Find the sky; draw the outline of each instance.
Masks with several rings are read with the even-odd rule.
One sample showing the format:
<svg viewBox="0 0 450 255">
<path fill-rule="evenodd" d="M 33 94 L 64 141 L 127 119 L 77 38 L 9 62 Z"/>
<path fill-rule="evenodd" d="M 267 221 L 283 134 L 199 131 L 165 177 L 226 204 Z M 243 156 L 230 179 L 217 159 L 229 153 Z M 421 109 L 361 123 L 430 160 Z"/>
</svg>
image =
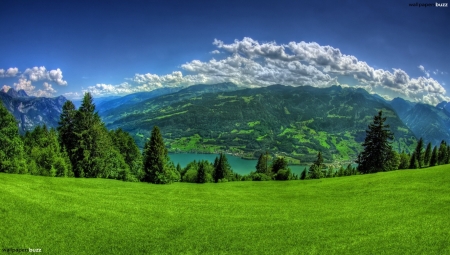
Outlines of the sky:
<svg viewBox="0 0 450 255">
<path fill-rule="evenodd" d="M 0 41 L 0 89 L 24 89 L 29 95 L 51 97 L 62 95 L 70 99 L 80 98 L 86 92 L 92 93 L 94 97 L 115 96 L 167 87 L 233 82 L 243 87 L 258 87 L 276 84 L 323 87 L 334 85 L 360 87 L 387 98 L 402 97 L 412 101 L 433 104 L 450 100 L 450 52 L 449 41 L 450 7 L 435 7 L 436 2 L 390 1 L 314 1 L 280 0 L 273 1 L 231 0 L 224 1 L 174 0 L 119 1 L 113 0 L 75 0 L 55 1 L 1 0 L 0 5 L 0 21 L 2 25 Z"/>
</svg>

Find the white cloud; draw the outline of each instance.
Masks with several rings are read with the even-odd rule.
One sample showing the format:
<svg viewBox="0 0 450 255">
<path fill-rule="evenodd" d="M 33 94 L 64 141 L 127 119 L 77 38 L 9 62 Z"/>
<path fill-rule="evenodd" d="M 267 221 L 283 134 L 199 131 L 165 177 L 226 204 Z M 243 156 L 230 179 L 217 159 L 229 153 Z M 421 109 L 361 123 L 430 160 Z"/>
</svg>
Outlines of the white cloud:
<svg viewBox="0 0 450 255">
<path fill-rule="evenodd" d="M 7 77 L 15 77 L 18 73 L 19 71 L 17 67 L 13 67 L 15 68 L 8 68 L 7 70 L 1 69 L 0 70 L 0 78 Z"/>
<path fill-rule="evenodd" d="M 6 93 L 7 91 L 8 93 L 8 91 L 11 87 L 7 85 L 3 85 L 2 89 L 1 90 Z"/>
<path fill-rule="evenodd" d="M 34 93 L 35 86 L 32 85 L 30 80 L 28 80 L 24 78 L 19 78 L 19 79 L 18 83 L 14 83 L 14 87 L 17 91 L 22 89 L 23 90 L 29 95 L 33 95 Z"/>
<path fill-rule="evenodd" d="M 45 80 L 49 81 L 54 82 L 59 85 L 63 86 L 67 85 L 67 81 L 63 80 L 63 77 L 62 72 L 58 67 L 56 70 L 52 70 L 48 71 L 47 70 L 44 66 L 39 67 L 27 68 L 22 75 L 24 77 L 28 77 L 28 79 L 34 82 L 36 81 Z"/>
<path fill-rule="evenodd" d="M 46 91 L 50 93 L 55 93 L 57 92 L 52 86 L 50 83 L 44 82 L 43 85 L 44 91 Z"/>
<path fill-rule="evenodd" d="M 310 85 L 317 87 L 324 87 L 336 84 L 339 77 L 354 77 L 357 87 L 363 88 L 372 93 L 378 93 L 382 96 L 388 98 L 399 96 L 404 97 L 413 101 L 435 104 L 443 100 L 450 101 L 443 86 L 437 81 L 430 77 L 430 73 L 422 65 L 418 67 L 426 76 L 412 77 L 402 69 L 394 68 L 387 70 L 376 68 L 352 55 L 345 55 L 337 48 L 330 46 L 323 46 L 313 42 L 290 42 L 286 44 L 278 44 L 274 42 L 260 42 L 247 37 L 228 44 L 216 39 L 212 43 L 218 48 L 210 53 L 214 54 L 221 53 L 219 58 L 213 58 L 208 61 L 193 60 L 181 65 L 182 71 L 175 71 L 170 74 L 160 75 L 150 73 L 144 74 L 137 74 L 120 85 L 100 84 L 88 87 L 85 91 L 89 91 L 95 95 L 100 96 L 111 94 L 121 95 L 143 91 L 150 91 L 158 88 L 187 86 L 195 84 L 211 84 L 223 82 L 233 82 L 240 86 L 257 87 L 279 84 L 298 86 Z"/>
<path fill-rule="evenodd" d="M 420 65 L 417 67 L 428 77 L 430 77 L 430 72 L 426 70 L 425 70 L 424 66 Z M 435 74 L 436 74 L 436 72 L 432 72 Z"/>
</svg>

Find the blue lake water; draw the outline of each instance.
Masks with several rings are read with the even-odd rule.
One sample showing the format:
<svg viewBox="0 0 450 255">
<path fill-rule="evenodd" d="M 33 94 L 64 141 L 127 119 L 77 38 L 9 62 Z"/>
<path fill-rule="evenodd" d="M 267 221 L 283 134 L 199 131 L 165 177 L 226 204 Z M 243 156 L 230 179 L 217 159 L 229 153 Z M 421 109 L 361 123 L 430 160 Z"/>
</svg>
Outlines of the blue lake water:
<svg viewBox="0 0 450 255">
<path fill-rule="evenodd" d="M 182 168 L 186 166 L 189 162 L 203 160 L 207 160 L 212 163 L 213 163 L 218 154 L 202 154 L 186 153 L 174 154 L 170 153 L 169 156 L 176 166 L 179 163 Z M 257 160 L 249 160 L 234 156 L 230 155 L 226 155 L 229 163 L 233 171 L 242 175 L 246 175 L 253 171 L 255 171 L 255 167 L 257 163 Z M 290 165 L 289 167 L 293 173 L 300 175 L 301 171 L 306 167 L 309 168 L 309 166 L 305 165 Z"/>
</svg>

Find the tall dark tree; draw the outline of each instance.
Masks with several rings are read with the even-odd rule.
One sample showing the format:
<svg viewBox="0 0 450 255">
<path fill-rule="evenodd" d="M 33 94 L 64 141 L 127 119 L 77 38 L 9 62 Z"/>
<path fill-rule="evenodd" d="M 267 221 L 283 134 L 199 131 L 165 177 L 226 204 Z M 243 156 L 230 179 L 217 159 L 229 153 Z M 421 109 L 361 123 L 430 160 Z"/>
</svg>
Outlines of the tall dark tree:
<svg viewBox="0 0 450 255">
<path fill-rule="evenodd" d="M 322 171 L 325 166 L 323 157 L 321 152 L 318 152 L 317 158 L 316 160 L 311 166 L 309 170 L 309 177 L 312 179 L 319 179 L 325 176 L 325 175 Z"/>
<path fill-rule="evenodd" d="M 224 153 L 220 153 L 219 157 L 215 159 L 214 167 L 213 178 L 215 182 L 219 182 L 220 180 L 224 180 L 229 181 L 227 180 L 231 177 L 232 171 L 225 154 Z"/>
<path fill-rule="evenodd" d="M 178 181 L 180 180 L 180 174 L 176 170 L 168 155 L 168 152 L 165 146 L 162 135 L 158 126 L 154 126 L 149 140 L 146 142 L 143 153 L 143 158 L 144 176 L 143 181 L 158 184 L 166 184 Z"/>
<path fill-rule="evenodd" d="M 424 156 L 424 163 L 423 161 L 424 166 L 429 166 L 430 164 L 431 157 L 432 153 L 432 147 L 431 142 L 429 142 L 426 148 Z"/>
<path fill-rule="evenodd" d="M 92 97 L 90 93 L 85 93 L 80 107 L 75 113 L 74 123 L 75 143 L 75 148 L 72 150 L 73 166 L 74 173 L 76 177 L 122 178 L 126 179 L 128 175 L 129 169 L 119 151 L 114 146 L 106 128 L 95 109 Z"/>
<path fill-rule="evenodd" d="M 416 154 L 416 152 L 414 151 L 411 156 L 410 158 L 410 162 L 409 167 L 411 169 L 415 169 L 419 168 L 419 164 Z"/>
<path fill-rule="evenodd" d="M 303 171 L 302 171 L 300 176 L 300 180 L 305 180 L 307 177 L 307 173 L 306 166 Z"/>
<path fill-rule="evenodd" d="M 14 117 L 4 106 L 2 102 L 0 102 L 0 172 L 19 173 L 25 173 L 27 169 L 26 169 L 25 165 L 23 147 L 23 143 L 18 131 L 18 126 L 16 121 Z"/>
<path fill-rule="evenodd" d="M 423 166 L 424 156 L 423 149 L 423 145 L 424 143 L 422 137 L 421 137 L 418 142 L 414 152 L 415 152 L 415 156 L 418 163 L 418 168 L 422 168 Z"/>
<path fill-rule="evenodd" d="M 268 164 L 269 156 L 268 152 L 266 150 L 266 153 L 261 153 L 261 154 L 258 159 L 256 167 L 256 172 L 259 173 L 263 173 L 268 174 L 270 169 L 269 168 Z"/>
<path fill-rule="evenodd" d="M 443 140 L 442 140 L 440 145 L 438 155 L 438 159 L 439 165 L 446 164 L 448 160 L 448 156 L 447 145 L 445 141 Z"/>
<path fill-rule="evenodd" d="M 64 103 L 62 108 L 62 112 L 60 116 L 60 120 L 58 123 L 57 132 L 58 130 L 58 137 L 61 149 L 66 151 L 68 155 L 72 165 L 76 165 L 76 158 L 74 155 L 74 150 L 76 146 L 77 139 L 75 133 L 75 116 L 77 111 L 74 104 L 69 100 Z"/>
<path fill-rule="evenodd" d="M 208 163 L 204 161 L 200 161 L 198 166 L 197 177 L 197 183 L 206 183 L 208 181 L 207 170 L 207 165 Z"/>
<path fill-rule="evenodd" d="M 358 170 L 362 173 L 373 173 L 381 171 L 387 171 L 388 169 L 387 162 L 389 158 L 390 152 L 392 149 L 391 144 L 390 144 L 394 137 L 392 133 L 389 128 L 389 125 L 385 124 L 386 118 L 382 116 L 382 111 L 379 111 L 378 115 L 375 115 L 373 121 L 368 127 L 366 131 L 366 136 L 365 140 L 363 144 L 364 149 L 362 153 L 360 154 L 356 163 L 358 163 Z"/>
<path fill-rule="evenodd" d="M 436 145 L 433 149 L 431 156 L 430 163 L 429 165 L 431 166 L 435 166 L 438 165 L 438 150 Z"/>
</svg>

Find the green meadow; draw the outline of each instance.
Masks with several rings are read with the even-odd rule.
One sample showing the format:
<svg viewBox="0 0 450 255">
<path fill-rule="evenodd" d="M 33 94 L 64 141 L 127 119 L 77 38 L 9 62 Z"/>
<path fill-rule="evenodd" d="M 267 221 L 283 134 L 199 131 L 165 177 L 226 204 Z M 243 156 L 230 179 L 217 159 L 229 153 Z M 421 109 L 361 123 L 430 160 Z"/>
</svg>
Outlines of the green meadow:
<svg viewBox="0 0 450 255">
<path fill-rule="evenodd" d="M 346 177 L 303 181 L 237 182 L 197 184 L 187 183 L 177 183 L 170 185 L 158 185 L 143 183 L 132 183 L 106 179 L 58 178 L 0 173 L 0 249 L 11 248 L 40 248 L 44 254 L 450 254 L 450 167 L 445 165 L 418 170 L 404 170 Z"/>
</svg>

